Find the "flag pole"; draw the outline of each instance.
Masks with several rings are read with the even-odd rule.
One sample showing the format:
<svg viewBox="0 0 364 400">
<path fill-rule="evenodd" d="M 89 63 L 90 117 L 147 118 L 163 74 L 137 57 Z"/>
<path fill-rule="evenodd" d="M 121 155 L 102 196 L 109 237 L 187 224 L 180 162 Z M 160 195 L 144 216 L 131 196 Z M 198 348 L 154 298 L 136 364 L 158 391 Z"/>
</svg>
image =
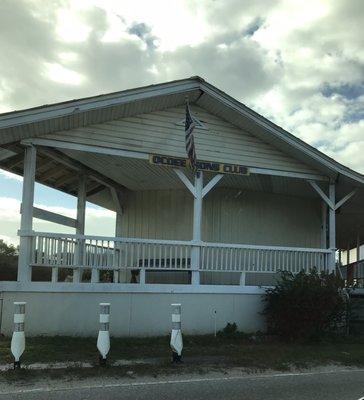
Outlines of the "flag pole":
<svg viewBox="0 0 364 400">
<path fill-rule="evenodd" d="M 196 164 L 196 155 L 194 141 L 193 131 L 196 125 L 189 107 L 189 100 L 188 95 L 185 95 L 186 109 L 185 130 L 186 146 L 186 150 L 192 172 L 193 172 L 194 176 L 198 176 L 199 175 L 197 171 Z"/>
</svg>

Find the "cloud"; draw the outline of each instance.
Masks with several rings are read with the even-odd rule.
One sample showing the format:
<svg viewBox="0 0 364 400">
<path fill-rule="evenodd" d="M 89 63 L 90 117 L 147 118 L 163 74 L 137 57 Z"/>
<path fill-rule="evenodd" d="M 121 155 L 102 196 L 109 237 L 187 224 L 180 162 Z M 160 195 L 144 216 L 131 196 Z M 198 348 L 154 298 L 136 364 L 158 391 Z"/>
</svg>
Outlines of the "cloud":
<svg viewBox="0 0 364 400">
<path fill-rule="evenodd" d="M 13 180 L 21 182 L 23 181 L 23 177 L 5 170 L 1 170 L 0 168 L 0 175 L 7 179 Z"/>
<path fill-rule="evenodd" d="M 364 161 L 361 157 L 364 137 L 360 134 L 364 117 L 364 38 L 362 34 L 363 2 L 359 0 L 329 2 L 324 0 L 307 0 L 303 2 L 287 0 L 227 0 L 223 2 L 206 0 L 178 2 L 175 7 L 166 6 L 164 1 L 146 2 L 127 0 L 76 2 L 61 0 L 53 2 L 4 0 L 0 4 L 0 49 L 4 56 L 0 65 L 0 97 L 2 110 L 16 109 L 114 91 L 198 74 L 304 140 L 351 167 L 364 173 Z"/>
<path fill-rule="evenodd" d="M 199 74 L 223 90 L 291 132 L 347 166 L 364 173 L 364 36 L 362 32 L 364 9 L 363 0 L 308 0 L 304 2 L 288 0 L 230 0 L 222 1 L 200 0 L 187 0 L 170 4 L 162 0 L 140 2 L 135 0 L 97 0 L 81 1 L 55 0 L 48 2 L 37 0 L 2 0 L 0 4 L 0 112 L 100 94 Z M 18 240 L 16 234 L 20 220 L 18 199 L 0 196 L 0 237 L 16 244 Z M 115 214 L 95 207 L 87 207 L 86 233 L 113 236 Z M 74 230 L 37 220 L 34 226 L 39 231 L 72 232 Z M 67 207 L 51 207 L 43 204 L 39 206 L 71 217 L 75 217 L 75 210 Z M 1 178 L 21 180 L 18 176 L 0 170 Z"/>
</svg>

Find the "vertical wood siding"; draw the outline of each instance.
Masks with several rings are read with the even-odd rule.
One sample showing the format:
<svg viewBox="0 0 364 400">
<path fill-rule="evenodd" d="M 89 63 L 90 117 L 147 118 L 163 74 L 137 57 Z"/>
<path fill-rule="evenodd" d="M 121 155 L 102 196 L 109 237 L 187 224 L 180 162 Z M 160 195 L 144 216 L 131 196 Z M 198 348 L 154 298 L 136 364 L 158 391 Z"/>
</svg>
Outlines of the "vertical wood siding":
<svg viewBox="0 0 364 400">
<path fill-rule="evenodd" d="M 214 242 L 306 247 L 320 247 L 321 235 L 321 208 L 319 200 L 272 194 L 261 192 L 244 191 L 228 188 L 219 188 L 212 191 L 203 201 L 202 237 L 204 241 Z M 192 236 L 192 196 L 185 190 L 164 190 L 162 191 L 144 191 L 132 192 L 127 196 L 123 218 L 123 236 L 156 239 L 190 240 Z"/>
</svg>

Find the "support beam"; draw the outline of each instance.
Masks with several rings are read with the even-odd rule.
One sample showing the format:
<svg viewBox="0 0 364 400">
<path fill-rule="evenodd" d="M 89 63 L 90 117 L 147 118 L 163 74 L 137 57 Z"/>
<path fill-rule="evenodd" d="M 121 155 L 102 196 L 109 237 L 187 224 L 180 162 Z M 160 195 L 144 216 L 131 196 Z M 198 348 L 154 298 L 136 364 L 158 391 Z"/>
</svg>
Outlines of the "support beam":
<svg viewBox="0 0 364 400">
<path fill-rule="evenodd" d="M 200 248 L 201 237 L 202 204 L 204 196 L 223 178 L 223 174 L 219 174 L 214 176 L 204 188 L 203 185 L 203 171 L 197 171 L 196 175 L 195 173 L 194 186 L 180 169 L 173 169 L 177 175 L 189 190 L 194 197 L 193 226 L 193 241 L 197 244 L 191 248 L 191 270 L 192 274 L 191 281 L 191 285 L 199 285 L 200 281 L 200 277 L 199 272 L 201 256 L 201 246 Z"/>
<path fill-rule="evenodd" d="M 63 153 L 53 149 L 44 147 L 40 147 L 38 151 L 43 154 L 64 165 L 71 169 L 88 176 L 91 179 L 109 188 L 114 188 L 118 191 L 125 190 L 127 189 L 122 185 L 103 175 L 89 167 Z"/>
<path fill-rule="evenodd" d="M 217 174 L 219 175 L 215 175 L 206 185 L 203 189 L 202 192 L 202 198 L 204 198 L 213 187 L 222 179 L 224 175 L 222 174 Z"/>
<path fill-rule="evenodd" d="M 115 206 L 116 213 L 115 228 L 115 237 L 122 237 L 122 218 L 123 210 L 122 203 L 121 194 L 114 189 L 110 189 L 111 193 Z M 121 279 L 123 283 L 127 283 L 127 269 L 123 269 L 123 275 L 121 270 L 113 270 L 113 281 L 118 283 Z M 120 243 L 116 242 L 114 243 L 120 261 L 121 258 L 121 251 L 122 247 Z"/>
<path fill-rule="evenodd" d="M 241 272 L 240 274 L 239 285 L 242 286 L 246 286 L 246 272 Z"/>
<path fill-rule="evenodd" d="M 90 197 L 100 192 L 105 189 L 105 187 L 104 185 L 96 184 L 92 189 L 88 190 L 86 195 L 88 196 L 86 197 Z"/>
<path fill-rule="evenodd" d="M 7 169 L 11 169 L 20 164 L 24 161 L 24 155 L 23 153 L 19 153 L 8 158 L 3 161 L 1 167 Z"/>
<path fill-rule="evenodd" d="M 341 274 L 342 258 L 342 250 L 341 247 L 338 251 L 338 261 L 340 273 L 341 276 L 343 274 Z"/>
<path fill-rule="evenodd" d="M 63 215 L 57 214 L 53 212 L 39 208 L 35 207 L 33 207 L 33 217 L 36 218 L 44 220 L 50 222 L 66 226 L 73 228 L 76 228 L 77 224 L 77 220 L 74 219 Z M 22 211 L 20 212 L 23 212 L 23 204 L 22 207 Z"/>
<path fill-rule="evenodd" d="M 176 174 L 184 184 L 194 197 L 196 197 L 195 187 L 192 184 L 185 174 L 179 169 L 174 169 L 174 170 Z"/>
<path fill-rule="evenodd" d="M 321 175 L 314 174 L 300 173 L 273 169 L 261 168 L 253 167 L 249 167 L 249 173 L 254 174 L 259 174 L 273 176 L 278 176 L 297 179 L 311 180 L 328 182 L 329 178 L 325 176 Z"/>
<path fill-rule="evenodd" d="M 356 251 L 356 260 L 357 262 L 360 261 L 360 237 L 358 233 L 357 236 Z"/>
<path fill-rule="evenodd" d="M 127 283 L 127 277 L 128 271 L 125 267 L 123 270 L 114 270 L 114 282 L 120 283 Z M 122 237 L 122 208 L 121 211 L 116 213 L 115 228 L 115 236 L 118 237 Z M 121 258 L 122 244 L 119 242 L 115 242 L 116 254 L 117 263 L 120 267 L 121 263 L 120 262 Z"/>
<path fill-rule="evenodd" d="M 329 259 L 329 270 L 332 271 L 335 269 L 335 265 L 336 241 L 336 212 L 334 207 L 330 207 L 329 212 L 329 247 L 331 251 L 331 253 Z M 334 183 L 330 183 L 329 188 L 329 197 L 330 203 L 335 204 L 335 185 Z"/>
<path fill-rule="evenodd" d="M 18 274 L 17 281 L 24 283 L 31 281 L 31 269 L 29 265 L 31 261 L 32 243 L 32 237 L 28 235 L 32 232 L 33 226 L 33 213 L 34 193 L 36 162 L 36 150 L 34 146 L 25 147 L 24 162 L 24 173 L 22 197 L 22 210 L 20 226 L 20 234 L 21 232 L 20 240 L 18 264 Z"/>
<path fill-rule="evenodd" d="M 203 186 L 203 171 L 198 171 L 195 176 L 195 188 L 194 186 L 195 194 L 194 201 L 193 224 L 193 240 L 197 245 L 192 247 L 191 256 L 191 272 L 192 270 L 191 283 L 193 285 L 199 285 L 200 281 L 199 270 L 201 257 L 200 256 L 201 250 L 200 246 L 201 238 L 201 231 L 202 209 L 202 202 L 203 198 L 202 194 Z"/>
<path fill-rule="evenodd" d="M 331 209 L 335 209 L 335 202 L 332 202 L 331 200 L 318 185 L 315 181 L 309 180 L 307 181 L 321 197 Z"/>
<path fill-rule="evenodd" d="M 356 194 L 357 190 L 356 189 L 354 190 L 345 196 L 338 202 L 337 202 L 335 206 L 335 210 L 339 209 L 340 207 L 352 197 Z"/>
<path fill-rule="evenodd" d="M 347 265 L 350 264 L 350 246 L 348 243 L 347 248 L 346 259 L 346 263 Z"/>
<path fill-rule="evenodd" d="M 139 280 L 139 284 L 141 285 L 145 285 L 146 281 L 146 270 L 143 268 L 141 268 L 140 271 Z"/>
<path fill-rule="evenodd" d="M 354 190 L 345 196 L 339 201 L 336 203 L 331 201 L 331 200 L 318 185 L 315 181 L 309 180 L 307 180 L 307 181 L 321 197 L 331 209 L 337 210 L 338 209 L 346 202 L 357 193 L 357 189 Z"/>
<path fill-rule="evenodd" d="M 120 193 L 115 190 L 114 188 L 110 188 L 111 195 L 115 206 L 116 213 L 118 213 L 122 214 L 122 204 L 121 197 Z"/>
<path fill-rule="evenodd" d="M 77 219 L 76 234 L 80 235 L 84 235 L 85 231 L 85 224 L 86 202 L 86 193 L 87 179 L 86 175 L 81 174 L 79 177 L 79 182 L 77 202 Z M 84 253 L 84 240 L 81 239 L 77 240 L 76 253 L 76 265 L 80 265 L 82 267 L 83 263 Z M 73 270 L 73 282 L 76 283 L 80 282 L 82 279 L 82 268 Z"/>
<path fill-rule="evenodd" d="M 77 176 L 75 176 L 75 174 L 71 172 L 64 174 L 57 179 L 55 180 L 54 185 L 57 188 L 63 186 L 72 182 L 76 182 L 77 180 Z"/>
<path fill-rule="evenodd" d="M 322 231 L 321 240 L 322 244 L 322 248 L 327 249 L 327 217 L 328 209 L 327 205 L 325 201 L 322 201 L 321 204 L 321 209 Z"/>
<path fill-rule="evenodd" d="M 109 147 L 105 147 L 92 145 L 87 145 L 68 142 L 57 140 L 37 138 L 32 139 L 25 139 L 20 143 L 25 144 L 33 144 L 38 146 L 42 146 L 63 149 L 79 151 L 83 151 L 91 153 L 111 155 L 124 157 L 138 159 L 149 160 L 149 154 L 144 152 L 140 152 L 117 149 Z"/>
</svg>

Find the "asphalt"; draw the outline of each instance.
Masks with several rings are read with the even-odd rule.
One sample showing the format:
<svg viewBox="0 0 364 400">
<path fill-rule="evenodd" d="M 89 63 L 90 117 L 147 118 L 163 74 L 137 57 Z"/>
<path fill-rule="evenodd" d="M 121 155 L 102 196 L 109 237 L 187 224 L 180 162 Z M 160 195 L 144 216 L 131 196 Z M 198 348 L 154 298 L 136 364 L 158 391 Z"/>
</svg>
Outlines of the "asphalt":
<svg viewBox="0 0 364 400">
<path fill-rule="evenodd" d="M 214 377 L 204 376 L 200 377 L 153 379 L 132 379 L 128 382 L 123 381 L 107 384 L 95 381 L 86 387 L 47 387 L 37 387 L 29 389 L 20 389 L 15 386 L 5 393 L 0 394 L 0 399 L 25 400 L 42 399 L 53 400 L 86 400 L 100 399 L 104 400 L 125 399 L 133 399 L 186 400 L 190 399 L 199 400 L 231 400 L 236 399 L 243 400 L 270 399 L 279 400 L 357 400 L 364 397 L 364 370 L 345 371 L 277 374 L 249 376 L 243 375 L 238 376 Z"/>
</svg>

